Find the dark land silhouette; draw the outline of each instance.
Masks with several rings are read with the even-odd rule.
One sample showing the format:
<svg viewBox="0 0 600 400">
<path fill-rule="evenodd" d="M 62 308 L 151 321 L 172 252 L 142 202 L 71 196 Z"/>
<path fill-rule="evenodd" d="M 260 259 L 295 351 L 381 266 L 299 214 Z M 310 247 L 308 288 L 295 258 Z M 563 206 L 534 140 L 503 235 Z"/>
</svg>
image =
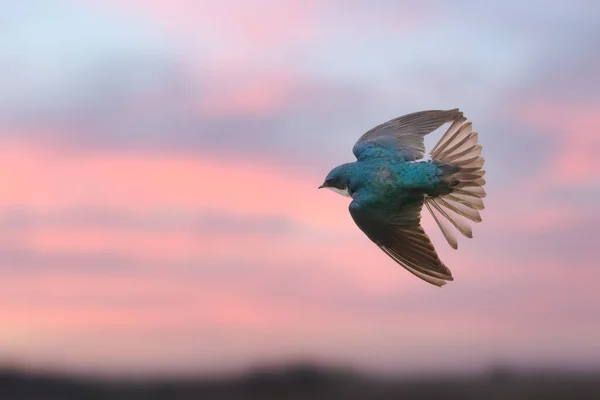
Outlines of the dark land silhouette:
<svg viewBox="0 0 600 400">
<path fill-rule="evenodd" d="M 296 399 L 335 400 L 340 399 L 356 400 L 367 399 L 503 399 L 600 399 L 600 373 L 518 373 L 505 368 L 494 368 L 477 375 L 384 378 L 356 373 L 341 369 L 322 368 L 311 365 L 296 365 L 287 367 L 254 370 L 245 374 L 224 378 L 171 379 L 139 381 L 95 379 L 45 373 L 29 373 L 7 369 L 0 371 L 0 400 L 39 400 L 100 399 L 123 400 L 127 399 L 174 400 Z"/>
</svg>

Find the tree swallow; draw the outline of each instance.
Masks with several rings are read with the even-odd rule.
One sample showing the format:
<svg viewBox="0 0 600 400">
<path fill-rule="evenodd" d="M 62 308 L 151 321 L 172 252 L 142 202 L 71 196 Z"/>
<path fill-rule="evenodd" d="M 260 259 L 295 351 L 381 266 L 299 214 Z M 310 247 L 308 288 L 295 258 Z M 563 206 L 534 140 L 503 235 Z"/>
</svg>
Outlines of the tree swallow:
<svg viewBox="0 0 600 400">
<path fill-rule="evenodd" d="M 484 209 L 484 160 L 481 156 L 482 147 L 478 143 L 478 134 L 472 130 L 472 126 L 458 109 L 445 111 L 435 110 L 412 113 L 391 120 L 375 127 L 362 135 L 352 149 L 357 161 L 338 166 L 329 173 L 320 188 L 326 188 L 352 198 L 349 208 L 352 218 L 367 237 L 396 262 L 418 277 L 436 286 L 441 286 L 453 280 L 451 272 L 439 258 L 429 238 L 421 226 L 421 210 L 425 205 L 452 248 L 457 249 L 457 241 L 447 221 L 465 237 L 472 238 L 472 230 L 467 221 L 481 222 L 480 211 Z M 450 127 L 430 152 L 431 160 L 419 161 L 425 156 L 424 136 L 450 122 Z"/>
</svg>

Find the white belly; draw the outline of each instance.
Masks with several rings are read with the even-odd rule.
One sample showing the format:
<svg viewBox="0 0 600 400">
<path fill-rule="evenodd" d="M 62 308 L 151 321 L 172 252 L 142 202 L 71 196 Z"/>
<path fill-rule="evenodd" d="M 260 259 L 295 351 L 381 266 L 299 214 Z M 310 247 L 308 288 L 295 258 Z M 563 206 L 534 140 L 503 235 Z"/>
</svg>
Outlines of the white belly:
<svg viewBox="0 0 600 400">
<path fill-rule="evenodd" d="M 333 187 L 328 187 L 328 189 L 330 189 L 335 192 L 343 196 L 347 197 L 351 197 L 351 195 L 348 189 L 348 187 L 343 188 L 345 189 L 340 189 Z"/>
</svg>

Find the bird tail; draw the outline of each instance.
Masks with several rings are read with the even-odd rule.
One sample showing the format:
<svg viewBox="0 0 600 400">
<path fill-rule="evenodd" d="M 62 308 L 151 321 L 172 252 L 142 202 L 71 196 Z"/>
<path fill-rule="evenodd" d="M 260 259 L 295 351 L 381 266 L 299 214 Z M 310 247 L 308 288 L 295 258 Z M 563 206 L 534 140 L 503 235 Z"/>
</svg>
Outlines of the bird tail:
<svg viewBox="0 0 600 400">
<path fill-rule="evenodd" d="M 482 147 L 478 143 L 478 133 L 472 131 L 472 124 L 460 113 L 430 153 L 433 162 L 439 165 L 442 171 L 442 178 L 450 187 L 450 192 L 438 196 L 426 197 L 425 205 L 433 217 L 451 247 L 458 248 L 457 241 L 446 222 L 448 222 L 465 237 L 472 238 L 472 230 L 468 221 L 477 223 L 482 221 L 479 211 L 484 209 L 483 198 L 487 195 L 483 187 L 485 183 L 483 166 L 485 160 L 481 156 Z"/>
</svg>

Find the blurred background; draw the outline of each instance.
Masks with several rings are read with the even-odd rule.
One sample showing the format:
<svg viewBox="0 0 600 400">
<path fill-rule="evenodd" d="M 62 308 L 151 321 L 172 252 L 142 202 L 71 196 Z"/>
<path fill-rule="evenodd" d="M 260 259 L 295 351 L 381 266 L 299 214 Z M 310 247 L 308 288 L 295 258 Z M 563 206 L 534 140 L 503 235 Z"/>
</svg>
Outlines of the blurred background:
<svg viewBox="0 0 600 400">
<path fill-rule="evenodd" d="M 285 365 L 303 365 L 292 382 L 319 381 L 320 369 L 344 372 L 345 381 L 405 379 L 410 381 L 448 375 L 505 381 L 507 376 L 558 372 L 578 377 L 600 371 L 600 272 L 598 242 L 600 179 L 600 47 L 600 4 L 596 1 L 357 1 L 7 0 L 0 2 L 0 371 L 0 391 L 17 398 L 36 385 L 48 385 L 47 374 L 75 380 L 142 381 L 152 379 L 225 381 L 266 368 L 278 377 Z M 441 289 L 424 283 L 395 264 L 361 233 L 347 212 L 348 199 L 316 189 L 331 168 L 353 159 L 351 148 L 361 134 L 381 122 L 416 110 L 461 108 L 479 133 L 486 161 L 488 195 L 482 223 L 474 226 L 474 239 L 460 241 L 458 252 L 451 249 L 427 214 L 423 222 L 440 255 L 454 273 L 455 281 Z M 430 147 L 441 137 L 441 130 L 426 139 Z"/>
</svg>

